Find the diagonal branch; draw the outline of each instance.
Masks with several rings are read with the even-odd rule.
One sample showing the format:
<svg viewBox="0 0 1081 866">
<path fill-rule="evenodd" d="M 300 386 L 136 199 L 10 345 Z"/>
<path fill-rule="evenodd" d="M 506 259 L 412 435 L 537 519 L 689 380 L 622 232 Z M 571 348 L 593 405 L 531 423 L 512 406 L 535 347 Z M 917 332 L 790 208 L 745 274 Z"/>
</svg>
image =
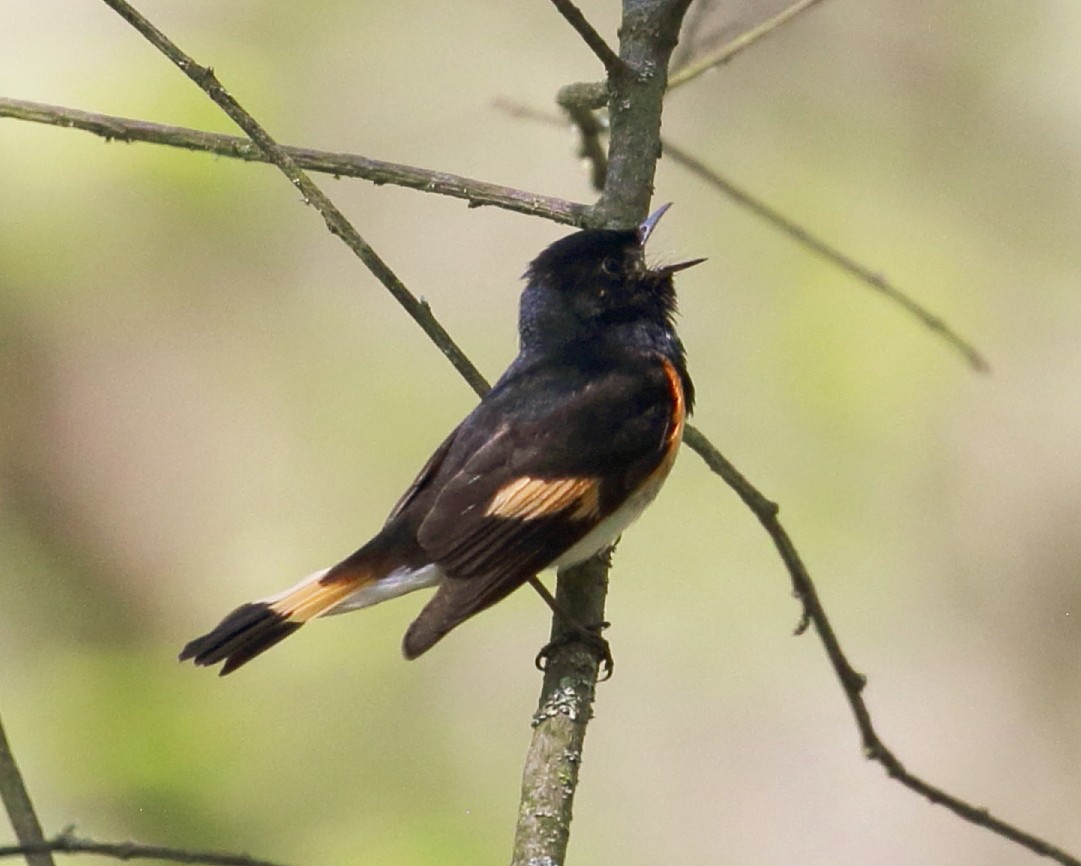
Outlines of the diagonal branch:
<svg viewBox="0 0 1081 866">
<path fill-rule="evenodd" d="M 587 45 L 601 61 L 609 77 L 621 74 L 626 71 L 626 65 L 589 22 L 579 8 L 570 0 L 551 0 L 553 5 L 582 38 Z"/>
<path fill-rule="evenodd" d="M 819 4 L 823 0 L 799 0 L 761 24 L 742 33 L 734 39 L 698 60 L 690 63 L 673 72 L 669 79 L 669 90 L 673 89 L 694 79 L 712 69 L 727 63 L 743 51 L 783 25 L 789 23 L 802 13 Z"/>
<path fill-rule="evenodd" d="M 305 202 L 313 206 L 322 216 L 330 232 L 343 240 L 425 332 L 476 392 L 481 395 L 489 389 L 487 381 L 432 314 L 427 303 L 417 299 L 362 237 L 342 213 L 284 150 L 270 136 L 264 129 L 222 86 L 210 68 L 202 67 L 124 0 L 103 0 L 176 65 L 214 101 L 236 124 L 242 128 L 300 192 Z"/>
<path fill-rule="evenodd" d="M 765 203 L 735 185 L 685 150 L 666 140 L 664 144 L 665 154 L 716 188 L 741 206 L 763 219 L 801 245 L 835 265 L 882 294 L 905 310 L 963 355 L 973 369 L 979 372 L 988 372 L 991 368 L 983 355 L 970 343 L 954 331 L 944 320 L 932 313 L 885 278 L 821 239 Z"/>
<path fill-rule="evenodd" d="M 714 0 L 697 0 L 691 6 L 685 19 L 680 35 L 679 42 L 671 58 L 670 65 L 673 70 L 680 70 L 693 57 L 697 50 L 701 33 L 712 11 L 715 4 Z"/>
<path fill-rule="evenodd" d="M 764 220 L 802 246 L 825 259 L 865 284 L 881 293 L 912 315 L 931 331 L 936 333 L 963 355 L 972 368 L 979 372 L 989 372 L 991 366 L 982 354 L 967 340 L 959 335 L 941 318 L 928 310 L 883 276 L 825 241 L 727 179 L 682 148 L 665 139 L 662 143 L 664 154 L 699 176 L 738 204 Z M 550 124 L 563 125 L 563 120 L 548 113 L 504 99 L 496 101 L 496 106 L 513 116 Z"/>
<path fill-rule="evenodd" d="M 0 720 L 0 796 L 18 840 L 25 849 L 20 852 L 26 856 L 27 866 L 54 866 L 53 859 L 47 850 L 34 850 L 34 846 L 41 846 L 45 841 L 39 820 L 6 736 L 2 722 Z"/>
<path fill-rule="evenodd" d="M 281 150 L 288 154 L 300 168 L 331 174 L 337 177 L 355 177 L 371 181 L 378 185 L 390 184 L 466 200 L 470 207 L 493 206 L 578 227 L 584 226 L 588 209 L 586 205 L 443 172 L 373 159 L 355 154 L 338 153 L 298 147 L 281 146 Z M 0 116 L 90 132 L 111 141 L 154 143 L 254 162 L 272 162 L 269 156 L 252 139 L 142 121 L 22 100 L 0 97 Z"/>
<path fill-rule="evenodd" d="M 811 578 L 791 540 L 778 519 L 779 506 L 760 493 L 716 448 L 698 429 L 688 426 L 683 437 L 687 445 L 701 456 L 711 470 L 721 477 L 755 515 L 773 541 L 790 575 L 794 592 L 803 605 L 803 615 L 795 633 L 801 634 L 810 623 L 814 625 L 832 666 L 837 675 L 858 727 L 865 756 L 881 764 L 891 778 L 934 803 L 945 807 L 963 819 L 1012 841 L 1037 854 L 1048 857 L 1066 866 L 1081 866 L 1081 861 L 1054 845 L 993 816 L 984 808 L 974 806 L 908 772 L 877 734 L 862 694 L 867 679 L 854 669 L 843 652 Z"/>
</svg>

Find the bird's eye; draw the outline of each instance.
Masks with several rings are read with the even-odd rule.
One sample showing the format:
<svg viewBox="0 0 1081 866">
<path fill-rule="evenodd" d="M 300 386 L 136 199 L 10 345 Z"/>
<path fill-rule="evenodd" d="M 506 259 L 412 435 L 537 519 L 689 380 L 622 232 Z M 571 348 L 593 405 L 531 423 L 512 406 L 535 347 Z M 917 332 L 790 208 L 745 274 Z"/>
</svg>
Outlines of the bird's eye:
<svg viewBox="0 0 1081 866">
<path fill-rule="evenodd" d="M 604 273 L 610 276 L 617 276 L 620 271 L 620 264 L 619 260 L 613 257 L 606 257 L 601 264 L 601 268 Z"/>
</svg>

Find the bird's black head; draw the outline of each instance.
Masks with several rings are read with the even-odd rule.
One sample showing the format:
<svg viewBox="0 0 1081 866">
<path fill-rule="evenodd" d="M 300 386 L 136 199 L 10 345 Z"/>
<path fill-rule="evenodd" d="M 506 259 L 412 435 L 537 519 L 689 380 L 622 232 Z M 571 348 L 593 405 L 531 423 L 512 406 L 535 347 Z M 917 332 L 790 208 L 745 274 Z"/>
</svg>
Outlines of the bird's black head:
<svg viewBox="0 0 1081 866">
<path fill-rule="evenodd" d="M 592 229 L 580 231 L 555 241 L 532 262 L 525 276 L 528 284 L 521 301 L 520 326 L 523 351 L 558 351 L 565 347 L 600 349 L 609 342 L 674 341 L 673 318 L 677 306 L 672 274 L 701 260 L 652 269 L 646 266 L 643 247 L 658 219 L 668 209 L 666 204 L 635 229 L 623 230 Z"/>
</svg>

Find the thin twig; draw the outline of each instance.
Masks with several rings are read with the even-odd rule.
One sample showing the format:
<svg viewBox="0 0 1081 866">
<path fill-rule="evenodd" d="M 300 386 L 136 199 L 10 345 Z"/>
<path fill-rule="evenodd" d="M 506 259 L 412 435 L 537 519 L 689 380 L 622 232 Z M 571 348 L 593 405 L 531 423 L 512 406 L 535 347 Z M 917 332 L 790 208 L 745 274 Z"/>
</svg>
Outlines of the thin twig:
<svg viewBox="0 0 1081 866">
<path fill-rule="evenodd" d="M 669 90 L 673 89 L 698 77 L 709 70 L 727 63 L 743 51 L 783 25 L 789 23 L 802 13 L 819 4 L 823 0 L 800 0 L 765 21 L 761 24 L 742 33 L 737 37 L 699 60 L 691 62 L 672 73 L 669 79 Z"/>
<path fill-rule="evenodd" d="M 490 205 L 579 227 L 586 225 L 590 206 L 437 171 L 381 161 L 357 155 L 286 146 L 281 148 L 303 168 L 339 176 L 359 177 L 380 184 L 388 183 L 467 200 L 471 206 Z M 0 97 L 0 116 L 83 130 L 111 140 L 157 143 L 250 161 L 270 161 L 266 154 L 250 139 L 87 112 L 81 110 Z M 895 301 L 958 348 L 976 370 L 987 371 L 990 366 L 980 353 L 939 318 L 908 297 L 885 278 L 825 242 L 737 186 L 676 145 L 665 140 L 665 154 L 708 180 L 711 184 L 800 243 Z M 606 128 L 588 110 L 589 128 L 578 122 L 583 138 L 583 153 L 593 165 L 593 182 L 601 189 L 607 166 L 604 151 L 586 139 L 604 132 Z M 512 115 L 552 123 L 564 123 L 550 115 L 506 100 L 497 100 L 496 106 Z"/>
<path fill-rule="evenodd" d="M 579 131 L 580 141 L 579 156 L 588 161 L 591 168 L 591 185 L 596 192 L 603 192 L 606 183 L 608 164 L 608 155 L 602 139 L 607 127 L 598 117 L 595 111 L 598 107 L 598 96 L 602 107 L 607 101 L 607 86 L 603 83 L 569 85 L 561 88 L 557 94 L 556 101 Z"/>
<path fill-rule="evenodd" d="M 962 354 L 974 370 L 985 373 L 990 370 L 989 364 L 982 354 L 969 342 L 954 331 L 947 323 L 914 300 L 880 274 L 873 271 L 837 249 L 720 175 L 710 167 L 681 148 L 666 140 L 663 145 L 665 155 L 702 178 L 741 206 L 763 219 L 801 245 L 819 255 L 893 301 Z"/>
<path fill-rule="evenodd" d="M 505 97 L 498 97 L 491 102 L 493 107 L 505 113 L 510 117 L 530 120 L 558 127 L 566 128 L 569 124 L 566 117 L 527 105 Z"/>
<path fill-rule="evenodd" d="M 621 73 L 626 69 L 626 65 L 589 22 L 575 4 L 570 0 L 551 0 L 552 4 L 576 31 L 587 45 L 601 61 L 610 77 Z"/>
<path fill-rule="evenodd" d="M 280 146 L 299 167 L 340 177 L 358 177 L 379 185 L 390 184 L 466 200 L 470 207 L 492 206 L 579 227 L 585 226 L 589 206 L 448 173 L 374 159 L 358 155 L 287 146 Z M 111 141 L 154 143 L 254 162 L 272 162 L 266 153 L 249 138 L 214 133 L 21 100 L 0 97 L 0 116 L 90 132 Z"/>
<path fill-rule="evenodd" d="M 718 190 L 798 243 L 884 295 L 904 309 L 962 354 L 973 369 L 985 373 L 990 371 L 989 362 L 971 343 L 959 335 L 942 319 L 925 308 L 884 277 L 831 245 L 722 176 L 682 148 L 664 138 L 662 145 L 665 155 L 704 179 Z M 496 107 L 512 116 L 555 125 L 564 125 L 564 120 L 548 112 L 542 111 L 505 99 L 495 101 Z"/>
<path fill-rule="evenodd" d="M 40 822 L 8 741 L 2 721 L 0 721 L 0 800 L 2 800 L 17 838 L 22 846 L 38 846 L 45 842 Z M 20 852 L 25 854 L 28 866 L 54 866 L 53 859 L 47 850 L 27 851 Z"/>
<path fill-rule="evenodd" d="M 942 805 L 963 819 L 1067 866 L 1081 866 L 1081 861 L 1054 845 L 993 816 L 984 808 L 974 806 L 909 773 L 882 741 L 874 728 L 870 714 L 862 695 L 867 679 L 854 669 L 843 652 L 811 578 L 791 540 L 778 519 L 779 506 L 760 493 L 716 448 L 698 429 L 688 425 L 683 439 L 689 447 L 701 456 L 711 470 L 721 477 L 755 515 L 774 543 L 789 573 L 794 592 L 803 605 L 803 615 L 797 633 L 803 632 L 807 622 L 813 623 L 843 690 L 856 721 L 865 756 L 881 764 L 890 777 L 934 803 Z"/>
<path fill-rule="evenodd" d="M 263 128 L 222 86 L 211 69 L 199 65 L 128 3 L 124 0 L 103 0 L 169 59 L 207 94 L 235 123 L 242 128 L 300 192 L 305 202 L 312 205 L 322 216 L 330 232 L 343 240 L 425 332 L 476 392 L 482 395 L 488 388 L 487 381 L 432 314 L 428 305 L 414 296 L 367 243 L 341 212 L 297 164 L 270 136 Z"/>
<path fill-rule="evenodd" d="M 0 847 L 0 858 L 22 854 L 48 856 L 50 852 L 99 855 L 121 860 L 141 859 L 158 860 L 188 864 L 206 864 L 210 866 L 281 866 L 277 863 L 251 857 L 245 854 L 197 851 L 131 842 L 108 843 L 75 837 L 69 830 L 54 838 L 31 845 Z"/>
<path fill-rule="evenodd" d="M 698 47 L 700 33 L 714 6 L 713 0 L 696 0 L 691 6 L 685 19 L 680 35 L 679 42 L 673 54 L 671 62 L 671 69 L 677 70 L 683 67 L 694 55 Z"/>
</svg>

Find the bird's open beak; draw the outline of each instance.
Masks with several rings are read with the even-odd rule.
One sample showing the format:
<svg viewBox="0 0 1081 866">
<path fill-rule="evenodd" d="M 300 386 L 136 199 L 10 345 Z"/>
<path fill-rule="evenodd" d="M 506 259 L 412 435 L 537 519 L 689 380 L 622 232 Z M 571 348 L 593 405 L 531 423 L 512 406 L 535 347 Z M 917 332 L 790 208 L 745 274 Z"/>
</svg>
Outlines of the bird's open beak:
<svg viewBox="0 0 1081 866">
<path fill-rule="evenodd" d="M 674 273 L 694 266 L 708 260 L 704 257 L 684 261 L 654 269 L 654 273 L 669 275 Z"/>
<path fill-rule="evenodd" d="M 638 227 L 637 232 L 640 245 L 644 246 L 660 219 L 670 208 L 672 203 L 669 202 L 661 206 L 646 218 Z"/>
<path fill-rule="evenodd" d="M 666 203 L 658 208 L 641 223 L 637 230 L 639 243 L 644 246 L 660 219 L 669 209 L 672 203 Z M 669 275 L 706 261 L 706 258 L 697 258 L 654 269 L 654 273 L 665 275 Z"/>
</svg>

